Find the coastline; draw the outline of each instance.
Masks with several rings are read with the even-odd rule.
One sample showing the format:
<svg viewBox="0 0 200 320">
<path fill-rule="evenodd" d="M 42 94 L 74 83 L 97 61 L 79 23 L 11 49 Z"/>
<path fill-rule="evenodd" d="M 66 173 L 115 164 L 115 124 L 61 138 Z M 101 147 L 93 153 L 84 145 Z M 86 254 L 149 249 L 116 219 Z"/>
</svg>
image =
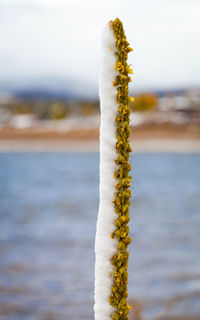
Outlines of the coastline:
<svg viewBox="0 0 200 320">
<path fill-rule="evenodd" d="M 99 131 L 97 128 L 89 129 L 78 128 L 68 131 L 54 130 L 51 128 L 48 130 L 42 127 L 38 127 L 25 129 L 8 128 L 0 128 L 0 152 L 75 152 L 79 153 L 90 152 L 99 152 Z M 183 126 L 171 125 L 152 125 L 140 126 L 132 128 L 130 138 L 131 145 L 134 153 L 170 153 L 200 153 L 200 126 L 196 125 Z"/>
<path fill-rule="evenodd" d="M 97 139 L 83 140 L 78 140 L 45 139 L 5 139 L 0 141 L 0 153 L 9 152 L 61 152 L 66 153 L 70 152 L 79 153 L 94 153 L 99 152 L 99 142 Z M 184 139 L 170 139 L 164 138 L 160 139 L 158 138 L 156 139 L 143 139 L 131 140 L 131 145 L 134 153 L 200 153 L 200 140 Z"/>
</svg>

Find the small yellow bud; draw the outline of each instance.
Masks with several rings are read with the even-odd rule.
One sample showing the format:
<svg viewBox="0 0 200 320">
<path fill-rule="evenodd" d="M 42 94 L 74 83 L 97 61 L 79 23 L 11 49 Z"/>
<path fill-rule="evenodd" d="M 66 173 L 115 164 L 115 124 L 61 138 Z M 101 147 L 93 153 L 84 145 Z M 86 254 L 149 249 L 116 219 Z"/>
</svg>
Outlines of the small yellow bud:
<svg viewBox="0 0 200 320">
<path fill-rule="evenodd" d="M 131 47 L 127 47 L 127 51 L 128 53 L 133 51 L 133 50 Z"/>
<path fill-rule="evenodd" d="M 129 97 L 128 100 L 129 98 L 129 102 L 134 102 L 135 98 L 133 97 Z"/>
<path fill-rule="evenodd" d="M 129 74 L 133 74 L 133 69 L 129 67 L 128 66 L 127 71 Z"/>
</svg>

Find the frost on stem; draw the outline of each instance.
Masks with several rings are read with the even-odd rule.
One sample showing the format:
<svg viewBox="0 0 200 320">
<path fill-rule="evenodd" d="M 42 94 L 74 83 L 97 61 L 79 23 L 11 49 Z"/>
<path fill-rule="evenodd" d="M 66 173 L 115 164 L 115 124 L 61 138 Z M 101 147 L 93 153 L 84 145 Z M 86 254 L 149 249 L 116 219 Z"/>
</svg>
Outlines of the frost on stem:
<svg viewBox="0 0 200 320">
<path fill-rule="evenodd" d="M 131 166 L 129 162 L 129 154 L 132 150 L 129 142 L 130 128 L 129 124 L 130 108 L 130 103 L 133 99 L 128 96 L 129 89 L 128 85 L 131 80 L 130 76 L 133 72 L 127 63 L 128 53 L 132 51 L 126 38 L 121 21 L 117 18 L 109 23 L 104 30 L 102 46 L 102 59 L 99 88 L 100 94 L 101 116 L 100 141 L 100 202 L 97 226 L 95 249 L 96 254 L 95 277 L 95 320 L 109 319 L 118 320 L 127 320 L 130 307 L 127 302 L 128 264 L 128 258 L 129 254 L 127 248 L 131 241 L 128 224 L 129 220 L 129 210 L 131 193 L 130 188 L 131 176 L 129 173 Z"/>
</svg>

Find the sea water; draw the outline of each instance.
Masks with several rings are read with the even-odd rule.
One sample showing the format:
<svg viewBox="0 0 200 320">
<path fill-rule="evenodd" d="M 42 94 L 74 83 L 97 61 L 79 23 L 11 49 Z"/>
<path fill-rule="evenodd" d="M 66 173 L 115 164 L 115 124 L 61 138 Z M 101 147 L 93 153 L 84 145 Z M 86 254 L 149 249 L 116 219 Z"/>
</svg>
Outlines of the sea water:
<svg viewBox="0 0 200 320">
<path fill-rule="evenodd" d="M 92 153 L 83 154 L 55 153 L 1 153 L 0 158 L 0 319 L 57 320 L 70 320 L 93 319 L 94 263 L 94 244 L 99 196 L 99 155 Z M 129 248 L 130 253 L 129 274 L 129 302 L 136 301 L 141 305 L 142 319 L 153 319 L 167 312 L 169 317 L 178 317 L 186 319 L 200 318 L 200 154 L 136 154 L 131 158 L 132 168 L 132 202 L 130 212 L 130 224 L 132 243 Z"/>
</svg>

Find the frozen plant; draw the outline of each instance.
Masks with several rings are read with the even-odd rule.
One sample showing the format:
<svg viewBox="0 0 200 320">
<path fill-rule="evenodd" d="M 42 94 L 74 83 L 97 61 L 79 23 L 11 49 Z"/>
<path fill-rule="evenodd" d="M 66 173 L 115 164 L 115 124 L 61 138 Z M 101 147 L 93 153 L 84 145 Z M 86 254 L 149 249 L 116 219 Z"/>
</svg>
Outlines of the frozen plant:
<svg viewBox="0 0 200 320">
<path fill-rule="evenodd" d="M 127 302 L 128 264 L 128 259 L 129 255 L 127 248 L 131 241 L 128 224 L 129 220 L 129 210 L 131 193 L 130 188 L 131 177 L 129 173 L 131 169 L 129 161 L 129 154 L 131 151 L 129 140 L 130 130 L 129 122 L 130 110 L 130 102 L 134 99 L 128 96 L 128 85 L 131 80 L 129 74 L 133 73 L 127 62 L 128 53 L 132 51 L 126 38 L 121 21 L 117 18 L 106 25 L 103 32 L 102 43 L 102 55 L 99 87 L 101 114 L 100 137 L 100 200 L 96 234 L 95 249 L 96 258 L 95 267 L 95 320 L 127 320 L 130 307 Z"/>
</svg>

